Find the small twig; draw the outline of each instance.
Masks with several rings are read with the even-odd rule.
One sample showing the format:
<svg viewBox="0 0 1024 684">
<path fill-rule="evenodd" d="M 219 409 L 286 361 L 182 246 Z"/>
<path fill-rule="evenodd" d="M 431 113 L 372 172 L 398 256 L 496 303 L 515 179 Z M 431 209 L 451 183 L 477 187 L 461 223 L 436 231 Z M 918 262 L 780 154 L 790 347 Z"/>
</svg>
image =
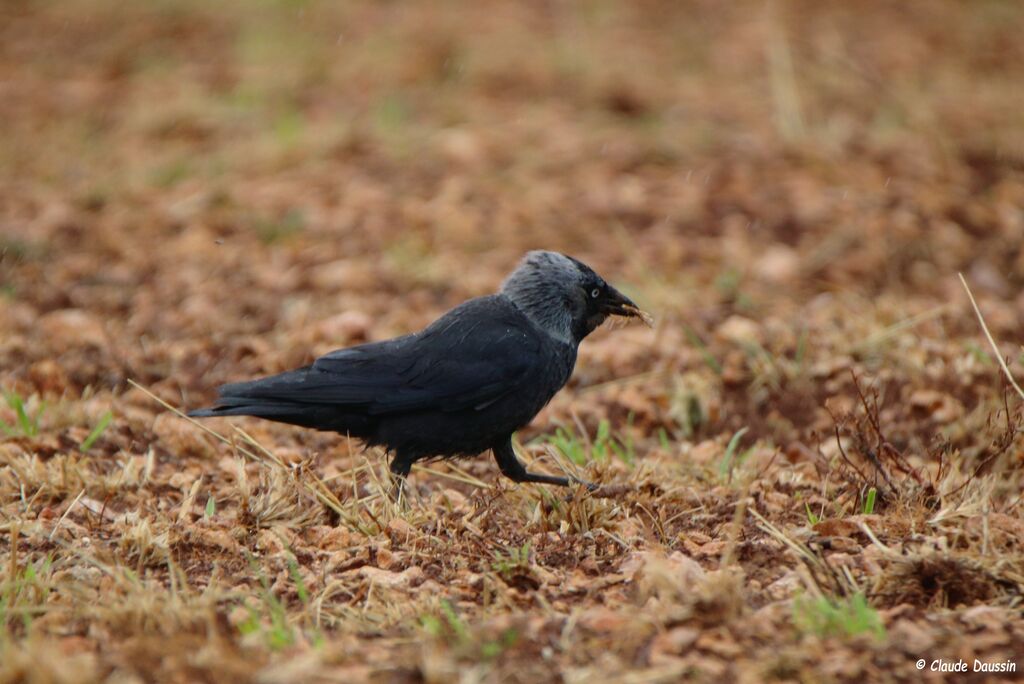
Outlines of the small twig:
<svg viewBox="0 0 1024 684">
<path fill-rule="evenodd" d="M 1013 377 L 999 349 L 986 324 L 979 307 L 962 273 L 957 273 L 965 289 L 976 314 L 983 331 L 1005 375 L 1020 397 L 1024 400 L 1024 392 Z"/>
<path fill-rule="evenodd" d="M 659 536 L 659 541 L 663 542 L 667 539 L 667 535 L 665 533 L 664 525 L 660 519 L 654 516 L 654 514 L 645 506 L 641 503 L 637 503 L 637 508 L 645 513 L 651 521 Z"/>
<path fill-rule="evenodd" d="M 864 454 L 868 461 L 874 466 L 875 470 L 881 474 L 892 492 L 896 492 L 897 490 L 875 450 L 870 448 L 864 449 Z"/>
<path fill-rule="evenodd" d="M 886 441 L 881 432 L 880 424 L 878 417 L 877 394 L 875 396 L 875 400 L 874 411 L 868 402 L 865 394 L 860 386 L 859 381 L 852 367 L 849 371 L 865 412 L 865 416 L 876 435 L 879 444 Z"/>
<path fill-rule="evenodd" d="M 791 538 L 780 529 L 766 519 L 754 508 L 747 508 L 750 515 L 757 519 L 759 528 L 782 543 L 795 553 L 798 557 L 803 559 L 810 564 L 820 563 L 820 560 L 803 544 Z"/>
<path fill-rule="evenodd" d="M 855 373 L 851 368 L 850 373 L 864 410 L 865 416 L 876 436 L 876 450 L 868 447 L 862 449 L 865 456 L 884 478 L 887 484 L 893 492 L 897 490 L 881 461 L 881 457 L 885 452 L 885 447 L 888 443 L 882 432 L 879 416 L 879 408 L 877 391 L 873 389 L 873 404 L 869 404 L 867 397 L 861 387 Z"/>
<path fill-rule="evenodd" d="M 758 481 L 762 479 L 766 473 L 769 468 L 773 465 L 776 459 L 781 452 L 779 448 L 776 448 L 774 453 L 769 461 L 760 471 L 753 479 L 753 481 Z"/>
<path fill-rule="evenodd" d="M 826 404 L 824 407 L 829 414 L 833 421 L 834 433 L 838 449 L 841 457 L 846 464 L 855 471 L 862 481 L 866 482 L 867 478 L 864 474 L 852 461 L 846 453 L 842 443 L 840 428 L 839 419 Z M 818 453 L 822 460 L 827 462 L 827 460 L 818 445 Z"/>
<path fill-rule="evenodd" d="M 76 505 L 85 493 L 86 489 L 83 489 L 75 498 L 55 525 L 48 538 L 49 540 L 53 540 L 54 536 L 75 505 Z"/>
<path fill-rule="evenodd" d="M 896 558 L 900 557 L 900 554 L 889 547 L 882 543 L 866 523 L 862 521 L 857 523 L 858 526 L 861 530 L 877 548 L 879 548 L 887 557 Z"/>
</svg>

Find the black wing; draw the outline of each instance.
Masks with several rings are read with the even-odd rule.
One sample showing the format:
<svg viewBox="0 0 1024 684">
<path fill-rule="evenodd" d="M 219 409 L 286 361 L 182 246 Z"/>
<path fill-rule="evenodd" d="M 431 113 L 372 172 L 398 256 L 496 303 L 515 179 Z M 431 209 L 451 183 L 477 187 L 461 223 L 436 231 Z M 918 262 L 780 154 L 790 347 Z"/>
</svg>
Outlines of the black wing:
<svg viewBox="0 0 1024 684">
<path fill-rule="evenodd" d="M 500 298 L 492 296 L 471 300 L 451 311 L 420 333 L 390 340 L 334 351 L 316 360 L 312 366 L 257 381 L 224 386 L 222 398 L 240 397 L 305 404 L 333 405 L 343 409 L 363 411 L 370 415 L 384 415 L 433 409 L 444 411 L 479 410 L 495 402 L 529 381 L 542 362 L 540 332 L 512 305 Z"/>
</svg>

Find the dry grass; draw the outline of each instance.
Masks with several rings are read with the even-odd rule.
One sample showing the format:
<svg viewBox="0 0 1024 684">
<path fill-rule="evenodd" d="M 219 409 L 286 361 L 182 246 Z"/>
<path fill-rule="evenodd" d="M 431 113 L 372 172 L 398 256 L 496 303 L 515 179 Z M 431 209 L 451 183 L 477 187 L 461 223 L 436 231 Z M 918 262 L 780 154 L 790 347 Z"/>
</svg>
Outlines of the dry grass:
<svg viewBox="0 0 1024 684">
<path fill-rule="evenodd" d="M 1024 172 L 1022 11 L 1013 3 L 688 2 L 429 5 L 308 2 L 26 2 L 0 6 L 0 540 L 0 681 L 610 681 L 917 681 L 917 659 L 1004 661 L 1024 652 L 1024 443 L 1017 383 L 1023 372 Z M 331 349 L 414 330 L 462 299 L 492 291 L 525 249 L 556 248 L 584 258 L 655 315 L 656 326 L 600 330 L 583 346 L 574 380 L 518 439 L 531 467 L 599 482 L 596 493 L 510 485 L 488 458 L 416 466 L 403 504 L 390 500 L 385 457 L 340 437 L 249 420 L 191 422 L 177 410 L 208 403 L 217 383 L 283 370 Z"/>
</svg>

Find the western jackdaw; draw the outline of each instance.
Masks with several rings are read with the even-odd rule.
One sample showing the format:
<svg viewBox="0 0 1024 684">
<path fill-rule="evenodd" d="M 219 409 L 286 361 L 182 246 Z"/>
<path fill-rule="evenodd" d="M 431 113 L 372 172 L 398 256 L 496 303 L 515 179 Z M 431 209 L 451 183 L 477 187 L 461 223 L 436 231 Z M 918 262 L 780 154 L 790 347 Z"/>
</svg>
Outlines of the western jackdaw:
<svg viewBox="0 0 1024 684">
<path fill-rule="evenodd" d="M 517 458 L 510 439 L 515 431 L 527 425 L 571 377 L 580 342 L 610 316 L 637 317 L 649 323 L 649 316 L 586 265 L 570 256 L 548 251 L 530 251 L 495 294 L 471 299 L 451 310 L 418 333 L 333 351 L 315 360 L 312 365 L 265 378 L 221 386 L 216 406 L 192 411 L 191 417 L 252 416 L 361 438 L 367 445 L 381 445 L 393 454 L 389 467 L 399 488 L 417 460 L 439 457 L 472 456 L 491 449 L 502 473 L 514 481 L 569 486 L 569 478 L 529 472 Z"/>
</svg>

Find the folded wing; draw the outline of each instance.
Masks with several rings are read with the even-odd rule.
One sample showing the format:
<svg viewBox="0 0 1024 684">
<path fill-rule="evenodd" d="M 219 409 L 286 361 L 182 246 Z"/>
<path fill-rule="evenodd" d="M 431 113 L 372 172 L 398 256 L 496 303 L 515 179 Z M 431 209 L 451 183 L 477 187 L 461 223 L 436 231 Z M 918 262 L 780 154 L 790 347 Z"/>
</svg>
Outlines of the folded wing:
<svg viewBox="0 0 1024 684">
<path fill-rule="evenodd" d="M 221 406 L 255 402 L 325 405 L 370 416 L 382 416 L 433 409 L 444 411 L 480 410 L 499 400 L 531 379 L 531 371 L 540 363 L 541 345 L 536 332 L 522 315 L 492 301 L 472 300 L 450 312 L 420 333 L 382 342 L 367 344 L 332 352 L 316 360 L 311 366 L 251 382 L 226 385 L 221 388 Z"/>
</svg>

